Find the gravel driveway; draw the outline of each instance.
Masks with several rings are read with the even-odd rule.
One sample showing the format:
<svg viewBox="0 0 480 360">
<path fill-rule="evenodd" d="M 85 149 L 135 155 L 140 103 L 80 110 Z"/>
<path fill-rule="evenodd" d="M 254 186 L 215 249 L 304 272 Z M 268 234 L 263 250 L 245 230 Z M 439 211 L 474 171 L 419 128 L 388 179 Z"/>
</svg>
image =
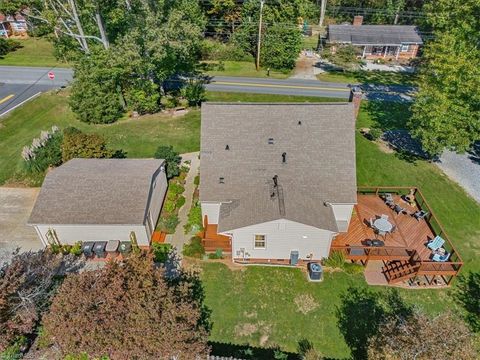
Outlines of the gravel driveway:
<svg viewBox="0 0 480 360">
<path fill-rule="evenodd" d="M 439 162 L 436 163 L 449 177 L 461 185 L 476 201 L 480 203 L 480 151 L 473 153 L 458 154 L 450 151 L 445 151 L 442 155 Z M 480 148 L 480 143 L 478 147 Z"/>
<path fill-rule="evenodd" d="M 34 229 L 26 224 L 29 217 L 39 190 L 38 188 L 14 188 L 0 187 L 0 257 L 6 253 L 8 253 L 19 247 L 24 251 L 41 249 L 42 245 Z"/>
</svg>

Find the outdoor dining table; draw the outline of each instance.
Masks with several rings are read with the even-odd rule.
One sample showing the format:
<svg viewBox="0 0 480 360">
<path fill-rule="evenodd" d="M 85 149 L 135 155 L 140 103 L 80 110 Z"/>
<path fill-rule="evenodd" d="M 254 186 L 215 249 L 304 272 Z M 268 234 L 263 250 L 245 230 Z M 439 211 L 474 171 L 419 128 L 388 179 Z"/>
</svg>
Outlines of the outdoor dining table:
<svg viewBox="0 0 480 360">
<path fill-rule="evenodd" d="M 387 219 L 382 218 L 378 218 L 373 222 L 373 226 L 379 231 L 386 233 L 388 233 L 392 230 L 393 226 L 392 222 L 391 224 Z"/>
</svg>

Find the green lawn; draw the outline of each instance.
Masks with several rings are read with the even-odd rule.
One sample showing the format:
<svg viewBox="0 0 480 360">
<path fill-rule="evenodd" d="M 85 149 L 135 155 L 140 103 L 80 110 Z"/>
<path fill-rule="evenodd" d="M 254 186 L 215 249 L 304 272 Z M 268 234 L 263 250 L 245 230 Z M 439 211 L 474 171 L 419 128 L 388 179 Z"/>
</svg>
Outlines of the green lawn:
<svg viewBox="0 0 480 360">
<path fill-rule="evenodd" d="M 317 34 L 316 36 L 305 36 L 303 37 L 303 41 L 302 48 L 307 49 L 316 49 L 317 47 L 319 38 Z"/>
<path fill-rule="evenodd" d="M 19 66 L 57 67 L 68 67 L 68 64 L 57 61 L 53 54 L 53 46 L 47 39 L 43 38 L 28 38 L 30 39 L 18 40 L 21 44 L 22 47 L 13 52 L 9 53 L 3 57 L 0 57 L 0 65 Z"/>
<path fill-rule="evenodd" d="M 347 83 L 372 84 L 395 85 L 415 85 L 416 75 L 414 74 L 394 72 L 374 71 L 353 71 L 347 72 L 327 72 L 317 75 L 317 80 L 328 82 Z"/>
<path fill-rule="evenodd" d="M 63 91 L 57 94 L 53 93 L 44 94 L 14 111 L 0 122 L 0 178 L 0 186 L 14 177 L 16 181 L 23 180 L 21 153 L 23 146 L 30 144 L 33 138 L 39 136 L 40 131 L 49 129 L 53 124 L 63 128 L 70 126 L 74 126 L 86 132 L 102 134 L 107 140 L 109 146 L 116 149 L 120 148 L 126 151 L 128 157 L 152 157 L 158 145 L 171 145 L 181 153 L 199 150 L 200 115 L 198 110 L 193 110 L 184 117 L 172 117 L 159 114 L 144 116 L 138 119 L 124 119 L 110 125 L 89 125 L 76 119 L 73 113 L 69 110 L 67 102 L 68 91 Z M 327 99 L 315 97 L 299 97 L 284 95 L 275 95 L 232 93 L 208 92 L 208 100 L 215 101 L 247 101 L 251 102 L 272 101 L 307 101 L 311 102 L 326 101 L 338 101 L 338 99 Z M 35 179 L 33 184 L 37 184 L 41 179 Z"/>
<path fill-rule="evenodd" d="M 273 70 L 270 71 L 270 76 L 267 75 L 267 69 L 262 68 L 258 71 L 256 70 L 254 61 L 252 60 L 251 62 L 239 61 L 226 61 L 222 62 L 224 66 L 223 70 L 218 68 L 219 61 L 214 61 L 204 62 L 206 71 L 207 74 L 213 76 L 229 76 L 252 77 L 256 77 L 265 78 L 269 77 L 273 78 L 282 79 L 288 78 L 292 72 L 281 72 Z"/>
</svg>

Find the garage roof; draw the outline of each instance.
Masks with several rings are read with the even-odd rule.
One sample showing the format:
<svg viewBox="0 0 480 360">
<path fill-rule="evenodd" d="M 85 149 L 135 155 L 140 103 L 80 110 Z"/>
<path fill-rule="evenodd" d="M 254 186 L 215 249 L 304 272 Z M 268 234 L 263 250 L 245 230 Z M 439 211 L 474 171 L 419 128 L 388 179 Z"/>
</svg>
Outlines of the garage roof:
<svg viewBox="0 0 480 360">
<path fill-rule="evenodd" d="M 160 171 L 165 160 L 157 159 L 73 159 L 49 172 L 45 179 L 29 220 L 29 224 L 83 225 L 90 224 L 100 225 L 107 224 L 144 225 L 154 176 Z M 159 176 L 156 181 L 166 182 L 165 176 Z"/>
</svg>

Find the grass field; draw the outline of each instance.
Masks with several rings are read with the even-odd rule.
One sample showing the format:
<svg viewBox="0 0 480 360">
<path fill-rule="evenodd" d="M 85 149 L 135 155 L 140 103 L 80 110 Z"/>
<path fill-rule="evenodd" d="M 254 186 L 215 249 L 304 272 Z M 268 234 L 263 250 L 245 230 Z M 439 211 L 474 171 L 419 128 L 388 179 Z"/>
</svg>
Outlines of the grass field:
<svg viewBox="0 0 480 360">
<path fill-rule="evenodd" d="M 57 61 L 53 54 L 53 47 L 51 43 L 44 38 L 28 38 L 30 39 L 18 40 L 22 47 L 0 58 L 0 66 L 4 65 L 15 66 L 26 66 L 49 67 L 68 67 L 68 64 Z"/>
<path fill-rule="evenodd" d="M 317 75 L 317 79 L 321 81 L 329 82 L 359 84 L 370 84 L 393 85 L 415 85 L 416 75 L 414 74 L 396 72 L 374 71 L 354 71 L 350 72 L 327 72 Z"/>
<path fill-rule="evenodd" d="M 281 72 L 273 70 L 270 71 L 270 77 L 267 73 L 267 69 L 262 68 L 258 71 L 256 70 L 254 61 L 252 60 L 251 62 L 239 61 L 223 61 L 224 66 L 224 70 L 209 70 L 205 73 L 212 76 L 229 76 L 252 77 L 256 77 L 265 78 L 269 77 L 273 78 L 282 79 L 288 78 L 292 72 Z M 218 62 L 203 62 L 208 63 L 212 66 L 212 64 L 218 64 Z"/>
<path fill-rule="evenodd" d="M 53 93 L 44 94 L 16 110 L 0 122 L 0 178 L 0 186 L 14 177 L 16 181 L 25 178 L 22 174 L 22 161 L 20 155 L 23 146 L 30 144 L 33 138 L 39 136 L 40 131 L 49 129 L 53 124 L 62 128 L 73 126 L 89 133 L 100 133 L 106 138 L 108 145 L 112 148 L 125 150 L 128 157 L 152 157 L 158 145 L 172 145 L 180 153 L 195 151 L 199 150 L 200 115 L 198 110 L 192 110 L 186 116 L 173 118 L 167 115 L 159 114 L 143 116 L 137 119 L 124 119 L 109 125 L 89 125 L 76 119 L 73 113 L 68 109 L 68 92 L 63 91 L 57 94 Z M 207 94 L 209 101 L 248 101 L 252 102 L 267 101 L 307 101 L 311 102 L 326 101 L 339 101 L 335 99 L 326 99 L 315 97 L 298 97 L 285 95 L 275 95 L 232 93 L 216 93 L 212 92 Z"/>
</svg>

